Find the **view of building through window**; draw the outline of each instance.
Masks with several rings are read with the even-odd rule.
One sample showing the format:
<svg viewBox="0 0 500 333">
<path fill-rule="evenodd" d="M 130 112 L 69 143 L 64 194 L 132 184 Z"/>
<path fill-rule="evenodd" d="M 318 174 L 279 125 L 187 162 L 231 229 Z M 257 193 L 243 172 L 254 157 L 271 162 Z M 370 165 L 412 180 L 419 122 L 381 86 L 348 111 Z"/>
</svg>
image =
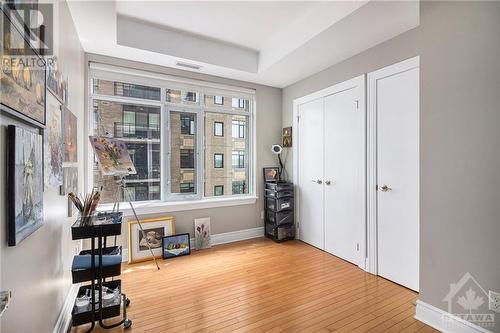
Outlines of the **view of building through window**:
<svg viewBox="0 0 500 333">
<path fill-rule="evenodd" d="M 92 83 L 94 122 L 91 127 L 96 135 L 105 135 L 119 138 L 125 142 L 138 173 L 125 177 L 132 201 L 160 200 L 163 196 L 168 200 L 172 196 L 182 196 L 207 197 L 249 194 L 249 117 L 250 104 L 248 99 L 229 96 L 203 94 L 193 89 L 165 89 L 163 99 L 167 104 L 162 108 L 161 88 L 113 81 L 94 79 Z M 94 186 L 103 186 L 101 202 L 110 203 L 115 201 L 117 194 L 122 195 L 114 178 L 110 176 L 103 177 L 95 164 L 92 177 Z M 164 177 L 167 181 L 163 187 L 161 174 L 164 165 L 168 165 L 168 174 Z M 198 124 L 198 115 L 200 111 L 204 116 L 204 123 L 201 128 Z M 169 149 L 162 148 L 162 138 L 168 138 Z M 163 116 L 168 118 L 168 126 L 162 125 Z M 197 168 L 201 165 L 205 165 L 202 173 Z M 129 98 L 134 98 L 129 102 L 123 103 Z M 199 141 L 204 146 L 198 147 Z M 169 152 L 163 155 L 162 150 Z M 203 180 L 202 184 L 198 184 L 199 180 Z"/>
</svg>

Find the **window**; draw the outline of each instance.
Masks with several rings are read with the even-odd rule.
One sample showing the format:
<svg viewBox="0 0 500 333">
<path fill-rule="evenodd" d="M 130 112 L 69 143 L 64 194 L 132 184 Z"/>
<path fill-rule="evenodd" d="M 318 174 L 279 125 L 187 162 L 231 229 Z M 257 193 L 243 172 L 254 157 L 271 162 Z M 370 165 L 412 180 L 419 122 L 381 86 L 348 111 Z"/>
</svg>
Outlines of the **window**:
<svg viewBox="0 0 500 333">
<path fill-rule="evenodd" d="M 214 100 L 214 104 L 219 105 L 223 105 L 224 103 L 224 97 L 222 96 L 214 96 L 213 99 Z"/>
<path fill-rule="evenodd" d="M 224 123 L 222 122 L 216 122 L 218 121 L 214 122 L 214 136 L 221 137 L 225 136 L 224 135 Z"/>
<path fill-rule="evenodd" d="M 245 166 L 245 152 L 243 151 L 233 151 L 232 156 L 232 164 L 233 168 L 244 168 Z"/>
<path fill-rule="evenodd" d="M 232 193 L 233 195 L 244 194 L 246 193 L 245 188 L 245 181 L 233 181 L 232 184 Z"/>
<path fill-rule="evenodd" d="M 89 132 L 94 135 L 111 136 L 119 139 L 125 143 L 138 173 L 125 177 L 128 192 L 122 193 L 113 176 L 103 176 L 95 163 L 89 173 L 90 186 L 103 187 L 101 203 L 113 203 L 117 196 L 130 192 L 130 200 L 135 201 L 164 200 L 195 200 L 207 197 L 238 195 L 252 193 L 252 136 L 250 130 L 254 117 L 252 109 L 254 99 L 252 92 L 239 87 L 230 87 L 226 90 L 210 83 L 192 80 L 188 83 L 178 81 L 173 77 L 166 78 L 120 72 L 118 68 L 112 71 L 91 67 L 90 114 Z M 96 77 L 113 77 L 117 79 L 102 80 Z M 228 155 L 230 160 L 225 162 Z"/>
<path fill-rule="evenodd" d="M 232 137 L 235 138 L 245 138 L 245 121 L 239 120 L 233 120 L 232 123 Z"/>
<path fill-rule="evenodd" d="M 194 168 L 194 150 L 190 149 L 181 149 L 180 152 L 180 168 Z"/>
<path fill-rule="evenodd" d="M 215 155 L 214 153 L 214 168 L 224 168 L 224 156 L 225 155 L 216 153 Z"/>
<path fill-rule="evenodd" d="M 180 186 L 180 193 L 193 193 L 194 191 L 194 184 L 192 183 L 181 183 Z"/>
<path fill-rule="evenodd" d="M 222 185 L 215 185 L 214 188 L 214 196 L 220 196 L 224 195 L 224 186 Z"/>
<path fill-rule="evenodd" d="M 181 127 L 181 134 L 194 135 L 195 133 L 195 128 L 194 123 L 195 123 L 194 119 L 194 115 L 184 114 L 183 113 L 180 117 Z"/>
</svg>

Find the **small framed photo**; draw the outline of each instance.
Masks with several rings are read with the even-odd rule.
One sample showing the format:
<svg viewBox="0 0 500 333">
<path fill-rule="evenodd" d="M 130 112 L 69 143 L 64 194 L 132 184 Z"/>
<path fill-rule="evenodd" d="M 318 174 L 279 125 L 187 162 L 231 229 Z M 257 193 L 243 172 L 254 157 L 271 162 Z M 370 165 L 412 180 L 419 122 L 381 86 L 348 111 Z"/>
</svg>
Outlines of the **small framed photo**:
<svg viewBox="0 0 500 333">
<path fill-rule="evenodd" d="M 264 167 L 263 169 L 264 177 L 264 181 L 267 182 L 276 182 L 278 181 L 279 169 L 278 167 Z"/>
<path fill-rule="evenodd" d="M 167 236 L 162 238 L 162 247 L 163 259 L 167 259 L 180 256 L 187 255 L 191 254 L 190 239 L 190 233 L 186 233 L 182 234 Z"/>
<path fill-rule="evenodd" d="M 292 147 L 292 127 L 285 127 L 287 128 L 283 128 L 282 135 L 282 145 L 285 149 L 286 148 Z"/>
<path fill-rule="evenodd" d="M 140 221 L 145 233 L 143 234 L 137 221 L 133 220 L 129 221 L 128 227 L 128 259 L 129 263 L 134 263 L 151 259 L 151 253 L 148 247 L 148 243 L 152 250 L 155 257 L 160 259 L 162 256 L 162 237 L 169 236 L 175 234 L 175 224 L 174 217 L 170 216 L 163 217 L 146 219 Z"/>
</svg>

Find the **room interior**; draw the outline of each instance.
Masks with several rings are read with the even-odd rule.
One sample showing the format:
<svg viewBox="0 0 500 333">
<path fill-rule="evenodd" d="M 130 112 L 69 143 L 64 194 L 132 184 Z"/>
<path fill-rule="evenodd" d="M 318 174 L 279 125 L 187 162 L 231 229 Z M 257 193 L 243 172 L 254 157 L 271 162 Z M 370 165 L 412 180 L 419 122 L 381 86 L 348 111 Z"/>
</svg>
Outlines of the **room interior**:
<svg viewBox="0 0 500 333">
<path fill-rule="evenodd" d="M 500 96 L 500 1 L 450 1 L 124 1 L 42 0 L 2 2 L 0 113 L 1 194 L 0 207 L 0 333 L 90 332 L 500 332 L 499 198 Z"/>
</svg>

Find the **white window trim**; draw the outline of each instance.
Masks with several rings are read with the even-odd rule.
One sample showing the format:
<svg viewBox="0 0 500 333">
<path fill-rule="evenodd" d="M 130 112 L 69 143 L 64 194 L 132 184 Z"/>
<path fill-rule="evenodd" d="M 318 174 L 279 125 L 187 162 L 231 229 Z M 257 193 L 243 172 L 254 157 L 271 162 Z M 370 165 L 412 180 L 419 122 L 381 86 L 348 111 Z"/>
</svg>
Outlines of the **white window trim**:
<svg viewBox="0 0 500 333">
<path fill-rule="evenodd" d="M 88 110 L 89 114 L 87 126 L 84 131 L 90 136 L 93 132 L 93 103 L 94 99 L 159 107 L 163 126 L 169 126 L 169 113 L 172 108 L 179 110 L 184 109 L 188 112 L 196 112 L 198 125 L 197 136 L 197 175 L 196 194 L 172 195 L 168 183 L 170 157 L 165 158 L 165 154 L 168 154 L 169 144 L 168 131 L 162 128 L 161 135 L 162 168 L 161 179 L 161 200 L 155 201 L 134 202 L 134 207 L 138 207 L 138 213 L 142 214 L 177 211 L 253 204 L 257 201 L 256 190 L 256 131 L 254 126 L 256 105 L 255 90 L 202 81 L 108 65 L 89 62 L 88 73 Z M 213 197 L 204 197 L 204 165 L 205 159 L 202 155 L 204 142 L 204 124 L 206 112 L 212 112 L 248 116 L 248 146 L 246 151 L 251 161 L 248 165 L 248 194 Z M 93 94 L 92 79 L 108 80 L 159 88 L 161 101 L 139 99 L 130 97 L 113 96 Z M 238 98 L 248 99 L 250 103 L 248 111 L 228 108 L 204 106 L 205 94 L 215 94 Z M 199 93 L 200 105 L 189 105 L 166 102 L 165 89 L 186 89 L 195 91 Z M 93 152 L 85 140 L 87 173 L 85 188 L 91 190 L 93 183 Z M 131 211 L 126 202 L 121 204 L 125 215 L 130 214 Z M 112 204 L 103 204 L 99 206 L 99 211 L 112 209 Z"/>
</svg>

